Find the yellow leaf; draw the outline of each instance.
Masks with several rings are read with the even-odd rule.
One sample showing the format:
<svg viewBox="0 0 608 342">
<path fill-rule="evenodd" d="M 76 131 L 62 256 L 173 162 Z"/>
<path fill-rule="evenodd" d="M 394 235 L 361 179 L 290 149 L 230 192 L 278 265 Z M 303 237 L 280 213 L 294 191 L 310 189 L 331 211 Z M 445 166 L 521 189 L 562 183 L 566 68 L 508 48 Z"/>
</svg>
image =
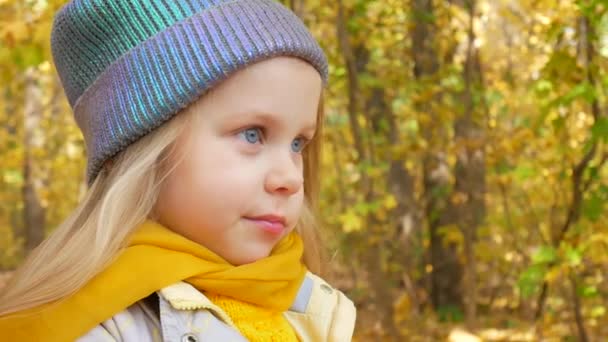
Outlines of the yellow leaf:
<svg viewBox="0 0 608 342">
<path fill-rule="evenodd" d="M 545 280 L 550 284 L 554 283 L 559 277 L 560 276 L 562 272 L 560 267 L 552 267 L 545 275 Z"/>
<path fill-rule="evenodd" d="M 361 230 L 363 225 L 360 217 L 359 217 L 355 214 L 351 212 L 348 212 L 340 216 L 340 220 L 342 224 L 342 230 L 345 232 L 352 232 Z"/>
<path fill-rule="evenodd" d="M 375 212 L 375 216 L 379 219 L 378 220 L 382 221 L 386 220 L 387 217 L 386 212 L 385 210 L 380 209 Z"/>
<path fill-rule="evenodd" d="M 406 293 L 402 293 L 393 304 L 395 322 L 399 323 L 400 322 L 405 322 L 409 319 L 411 311 L 411 301 L 409 297 Z"/>
<path fill-rule="evenodd" d="M 397 202 L 395 198 L 392 194 L 389 194 L 385 196 L 384 201 L 384 207 L 390 210 L 391 209 L 395 208 L 397 206 Z"/>
<path fill-rule="evenodd" d="M 29 31 L 27 25 L 23 21 L 17 20 L 2 25 L 4 26 L 0 33 L 0 37 L 9 39 L 8 36 L 13 42 L 18 43 L 24 41 L 29 35 Z"/>
<path fill-rule="evenodd" d="M 454 243 L 458 245 L 462 245 L 464 240 L 462 232 L 456 224 L 448 224 L 450 225 L 445 225 L 438 228 L 438 233 L 442 238 L 442 243 L 445 245 L 449 245 L 450 243 Z"/>
</svg>

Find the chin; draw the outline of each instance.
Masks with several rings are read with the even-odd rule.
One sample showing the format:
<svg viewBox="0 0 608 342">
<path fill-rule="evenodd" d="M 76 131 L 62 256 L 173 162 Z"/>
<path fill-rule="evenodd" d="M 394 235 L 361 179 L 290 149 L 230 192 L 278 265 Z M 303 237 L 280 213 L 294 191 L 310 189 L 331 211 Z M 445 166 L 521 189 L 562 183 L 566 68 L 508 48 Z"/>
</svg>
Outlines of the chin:
<svg viewBox="0 0 608 342">
<path fill-rule="evenodd" d="M 263 249 L 259 248 L 261 249 L 248 251 L 248 253 L 237 255 L 230 259 L 230 263 L 236 266 L 253 263 L 259 260 L 267 257 L 270 255 L 271 249 Z"/>
</svg>

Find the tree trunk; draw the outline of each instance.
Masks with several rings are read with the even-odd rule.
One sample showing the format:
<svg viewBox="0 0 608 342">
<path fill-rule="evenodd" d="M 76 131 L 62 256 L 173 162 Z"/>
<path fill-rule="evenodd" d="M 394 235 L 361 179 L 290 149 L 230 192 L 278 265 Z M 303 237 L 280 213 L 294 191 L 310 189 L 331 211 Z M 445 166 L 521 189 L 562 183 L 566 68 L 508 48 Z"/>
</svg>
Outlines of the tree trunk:
<svg viewBox="0 0 608 342">
<path fill-rule="evenodd" d="M 391 256 L 394 262 L 403 264 L 404 272 L 398 275 L 395 280 L 402 282 L 411 302 L 413 315 L 419 313 L 419 303 L 412 279 L 407 271 L 415 268 L 414 259 L 410 252 L 414 230 L 421 226 L 414 194 L 414 179 L 405 166 L 405 162 L 402 156 L 395 156 L 388 151 L 381 154 L 380 160 L 389 160 L 389 167 L 387 180 L 388 190 L 396 199 L 397 205 L 391 212 L 388 221 L 390 240 Z M 366 111 L 374 137 L 388 137 L 379 144 L 394 146 L 402 144 L 399 137 L 397 119 L 395 115 L 387 101 L 384 88 L 374 87 L 371 91 L 371 95 L 366 102 Z M 377 151 L 387 151 L 372 145 L 370 149 L 373 155 Z"/>
<path fill-rule="evenodd" d="M 411 301 L 412 312 L 415 316 L 420 313 L 420 302 L 412 280 L 408 271 L 416 268 L 414 256 L 411 254 L 413 244 L 417 242 L 420 246 L 423 241 L 415 241 L 415 237 L 421 236 L 419 232 L 421 225 L 419 210 L 415 197 L 414 178 L 408 171 L 405 166 L 405 162 L 402 158 L 391 155 L 389 157 L 390 163 L 388 177 L 388 185 L 389 191 L 395 198 L 398 206 L 393 210 L 390 221 L 395 233 L 395 259 L 402 264 L 404 270 L 400 277 L 404 287 Z M 384 98 L 384 89 L 377 89 L 378 97 L 382 98 L 382 102 L 378 107 L 387 120 L 389 130 L 388 134 L 390 146 L 397 146 L 402 144 L 398 131 L 397 118 Z"/>
<path fill-rule="evenodd" d="M 360 165 L 366 162 L 374 163 L 375 156 L 372 142 L 364 137 L 363 128 L 359 122 L 363 117 L 368 123 L 370 118 L 361 116 L 362 97 L 359 80 L 359 74 L 364 72 L 369 58 L 369 53 L 364 46 L 353 46 L 350 41 L 346 23 L 346 11 L 341 0 L 339 0 L 336 24 L 336 28 L 339 45 L 347 72 L 348 96 L 348 110 L 349 122 L 354 141 L 356 153 L 355 161 Z M 387 275 L 383 268 L 382 256 L 380 252 L 383 247 L 383 242 L 376 242 L 367 247 L 363 260 L 369 273 L 369 282 L 371 286 L 371 296 L 379 318 L 385 333 L 396 339 L 397 333 L 393 320 L 393 299 L 391 294 L 387 289 Z M 371 203 L 375 197 L 372 180 L 367 172 L 361 172 L 360 185 L 364 195 L 364 202 Z M 367 228 L 364 236 L 360 236 L 363 243 L 370 234 L 378 235 L 383 233 L 378 229 L 380 225 L 373 215 L 368 215 L 365 220 Z M 375 100 L 373 96 L 367 103 L 368 105 Z"/>
<path fill-rule="evenodd" d="M 442 127 L 437 110 L 432 104 L 441 100 L 441 94 L 436 93 L 431 99 L 420 99 L 416 101 L 415 105 L 418 112 L 427 116 L 422 118 L 421 123 L 424 138 L 429 145 L 428 150 L 423 160 L 423 180 L 425 203 L 425 211 L 430 233 L 430 260 L 432 268 L 431 275 L 431 298 L 433 306 L 438 309 L 462 308 L 461 280 L 462 276 L 462 266 L 458 259 L 457 246 L 453 243 L 444 243 L 440 228 L 456 223 L 454 213 L 448 212 L 449 170 L 444 152 L 446 132 Z M 420 84 L 429 86 L 437 82 L 439 66 L 439 60 L 435 47 L 436 28 L 432 20 L 434 10 L 432 0 L 412 0 L 412 13 L 414 17 L 414 24 L 412 30 L 412 54 L 414 61 L 414 76 Z"/>
<path fill-rule="evenodd" d="M 23 173 L 24 181 L 22 191 L 24 206 L 24 211 L 25 253 L 27 253 L 36 247 L 44 238 L 45 216 L 45 210 L 42 206 L 36 191 L 36 180 L 32 173 L 33 166 L 32 149 L 41 142 L 36 140 L 36 133 L 42 113 L 42 93 L 37 78 L 37 74 L 34 68 L 26 69 L 25 80 L 25 95 L 24 118 L 25 123 L 24 140 L 24 155 Z"/>
<path fill-rule="evenodd" d="M 25 232 L 22 221 L 22 211 L 14 204 L 5 206 L 5 214 L 9 219 L 10 224 L 13 236 L 17 241 L 25 241 Z M 19 127 L 21 127 L 21 122 L 14 117 L 6 116 L 3 125 L 7 133 L 9 144 L 16 145 L 20 137 Z M 21 98 L 14 93 L 11 88 L 11 87 L 6 86 L 3 93 L 5 106 L 3 109 L 4 113 L 17 113 L 17 102 L 21 101 Z M 22 85 L 22 78 L 17 75 L 13 80 L 14 84 Z"/>
<path fill-rule="evenodd" d="M 461 115 L 455 120 L 454 129 L 457 161 L 454 173 L 455 177 L 454 193 L 450 202 L 451 209 L 457 218 L 459 228 L 462 232 L 464 239 L 465 268 L 464 273 L 464 302 L 466 322 L 469 329 L 473 329 L 475 325 L 477 295 L 476 274 L 476 261 L 474 251 L 477 228 L 482 224 L 485 214 L 485 203 L 484 198 L 486 190 L 485 173 L 485 143 L 482 123 L 486 115 L 486 108 L 474 102 L 474 98 L 483 99 L 483 79 L 481 65 L 478 51 L 474 46 L 475 35 L 473 25 L 475 14 L 475 0 L 468 0 L 464 4 L 469 14 L 469 21 L 467 51 L 463 73 L 463 77 L 465 85 L 462 100 L 464 107 Z M 476 92 L 480 96 L 475 96 Z"/>
<path fill-rule="evenodd" d="M 582 306 L 577 289 L 578 285 L 577 278 L 577 274 L 570 276 L 571 291 L 572 295 L 573 309 L 575 316 L 575 320 L 577 328 L 579 339 L 580 342 L 588 342 L 589 338 L 584 324 L 584 318 L 582 312 Z"/>
</svg>

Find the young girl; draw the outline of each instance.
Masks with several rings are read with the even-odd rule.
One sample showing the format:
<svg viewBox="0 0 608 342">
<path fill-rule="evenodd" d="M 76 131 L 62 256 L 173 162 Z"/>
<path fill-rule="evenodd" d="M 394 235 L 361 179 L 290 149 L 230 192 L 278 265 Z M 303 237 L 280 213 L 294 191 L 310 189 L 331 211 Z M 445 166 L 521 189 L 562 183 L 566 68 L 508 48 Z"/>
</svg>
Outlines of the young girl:
<svg viewBox="0 0 608 342">
<path fill-rule="evenodd" d="M 326 55 L 296 15 L 274 0 L 72 0 L 56 14 L 51 37 L 53 58 L 67 96 L 86 143 L 88 192 L 73 213 L 29 256 L 0 295 L 0 341 L 349 341 L 352 335 L 356 313 L 352 302 L 317 276 L 320 260 L 314 213 L 318 183 L 317 173 L 322 121 L 322 89 L 328 80 Z"/>
</svg>

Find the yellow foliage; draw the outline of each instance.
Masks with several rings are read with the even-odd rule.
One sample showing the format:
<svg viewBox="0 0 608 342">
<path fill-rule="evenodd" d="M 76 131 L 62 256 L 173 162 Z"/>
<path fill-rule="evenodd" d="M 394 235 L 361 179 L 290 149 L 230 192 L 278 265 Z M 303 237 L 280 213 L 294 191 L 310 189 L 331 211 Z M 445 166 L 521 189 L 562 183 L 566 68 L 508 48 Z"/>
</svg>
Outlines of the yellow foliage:
<svg viewBox="0 0 608 342">
<path fill-rule="evenodd" d="M 342 228 L 343 231 L 347 233 L 361 230 L 363 226 L 363 222 L 359 216 L 351 212 L 347 212 L 342 215 L 340 215 L 340 220 Z"/>
<path fill-rule="evenodd" d="M 563 269 L 560 265 L 556 267 L 552 267 L 545 275 L 545 280 L 549 283 L 551 284 L 559 280 L 563 273 Z"/>
<path fill-rule="evenodd" d="M 29 30 L 27 24 L 22 20 L 18 19 L 7 23 L 3 23 L 0 29 L 0 37 L 3 41 L 7 41 L 12 44 L 19 43 L 25 40 L 29 35 Z"/>
<path fill-rule="evenodd" d="M 390 193 L 386 195 L 383 202 L 384 207 L 389 210 L 395 208 L 397 205 L 397 201 L 395 197 L 391 194 Z"/>
<path fill-rule="evenodd" d="M 16 240 L 14 236 L 11 227 L 3 223 L 0 227 L 0 269 L 9 269 L 14 267 L 18 265 L 21 249 L 21 241 Z"/>
<path fill-rule="evenodd" d="M 455 244 L 462 247 L 464 241 L 464 237 L 460 228 L 455 224 L 450 224 L 442 226 L 437 229 L 438 233 L 442 238 L 442 242 L 444 245 Z"/>
<path fill-rule="evenodd" d="M 411 301 L 407 293 L 401 293 L 395 301 L 393 305 L 395 323 L 398 325 L 403 323 L 407 321 L 410 317 L 412 308 L 411 305 Z"/>
</svg>

